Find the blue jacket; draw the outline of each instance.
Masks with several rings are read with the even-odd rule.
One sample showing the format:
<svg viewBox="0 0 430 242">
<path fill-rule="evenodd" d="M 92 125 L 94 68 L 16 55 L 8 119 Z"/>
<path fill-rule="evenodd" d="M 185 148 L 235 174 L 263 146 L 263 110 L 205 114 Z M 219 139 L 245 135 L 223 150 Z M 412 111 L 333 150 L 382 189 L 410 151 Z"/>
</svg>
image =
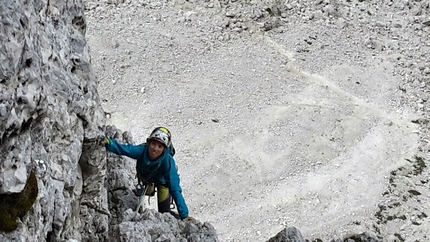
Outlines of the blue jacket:
<svg viewBox="0 0 430 242">
<path fill-rule="evenodd" d="M 146 177 L 151 174 L 151 180 L 155 185 L 166 184 L 173 199 L 177 207 L 181 219 L 188 217 L 188 209 L 182 194 L 182 190 L 180 186 L 180 179 L 177 170 L 174 158 L 172 156 L 172 149 L 165 150 L 159 159 L 153 161 L 149 160 L 148 147 L 146 144 L 137 145 L 127 144 L 118 144 L 114 139 L 109 139 L 109 143 L 106 147 L 107 150 L 118 155 L 124 155 L 137 160 L 137 168 L 141 177 Z M 153 172 L 156 168 L 157 170 Z"/>
</svg>

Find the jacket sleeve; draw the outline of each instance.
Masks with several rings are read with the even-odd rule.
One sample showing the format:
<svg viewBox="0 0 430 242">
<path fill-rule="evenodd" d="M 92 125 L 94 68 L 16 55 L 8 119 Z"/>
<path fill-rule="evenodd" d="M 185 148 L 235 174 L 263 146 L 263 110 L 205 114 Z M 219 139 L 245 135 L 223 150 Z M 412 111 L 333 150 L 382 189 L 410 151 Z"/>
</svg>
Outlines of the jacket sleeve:
<svg viewBox="0 0 430 242">
<path fill-rule="evenodd" d="M 134 159 L 137 159 L 142 156 L 142 154 L 144 150 L 144 146 L 142 145 L 123 144 L 119 144 L 119 143 L 112 139 L 109 139 L 109 143 L 106 145 L 106 149 L 109 151 L 114 153 L 118 155 L 124 155 Z"/>
<path fill-rule="evenodd" d="M 175 162 L 172 156 L 169 160 L 170 165 L 169 176 L 169 187 L 170 193 L 177 207 L 179 215 L 181 219 L 188 217 L 188 208 L 185 202 L 185 200 L 182 194 L 182 190 L 180 186 L 180 180 L 176 166 Z"/>
</svg>

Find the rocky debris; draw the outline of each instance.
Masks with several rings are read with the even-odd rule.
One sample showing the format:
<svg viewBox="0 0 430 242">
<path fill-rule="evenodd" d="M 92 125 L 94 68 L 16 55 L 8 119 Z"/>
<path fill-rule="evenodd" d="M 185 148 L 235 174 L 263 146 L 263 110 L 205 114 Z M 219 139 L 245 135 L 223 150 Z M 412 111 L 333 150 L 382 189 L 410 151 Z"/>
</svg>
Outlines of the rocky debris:
<svg viewBox="0 0 430 242">
<path fill-rule="evenodd" d="M 430 11 L 428 1 L 408 1 L 404 3 L 383 2 L 331 1 L 281 1 L 277 0 L 255 1 L 173 1 L 160 1 L 156 2 L 127 0 L 115 2 L 101 2 L 85 1 L 88 16 L 105 20 L 112 18 L 112 14 L 116 15 L 120 14 L 119 8 L 128 8 L 131 16 L 139 15 L 147 21 L 163 22 L 160 17 L 154 15 L 145 9 L 169 9 L 166 7 L 175 4 L 182 10 L 178 12 L 166 13 L 163 18 L 178 18 L 179 23 L 188 26 L 199 26 L 202 30 L 202 41 L 208 44 L 204 49 L 209 50 L 224 42 L 238 38 L 245 33 L 266 32 L 267 36 L 274 36 L 281 32 L 288 33 L 286 46 L 296 50 L 298 63 L 301 67 L 313 72 L 319 72 L 325 66 L 318 66 L 313 62 L 303 62 L 299 60 L 315 59 L 322 54 L 327 58 L 327 65 L 353 60 L 360 63 L 365 63 L 364 59 L 370 56 L 378 61 L 388 60 L 393 62 L 395 67 L 392 71 L 403 80 L 403 85 L 398 87 L 405 93 L 399 93 L 398 106 L 406 103 L 424 115 L 430 112 L 430 108 L 427 102 L 429 95 L 430 70 L 428 66 L 428 56 L 430 49 L 430 28 L 425 24 L 429 21 L 426 17 Z M 124 68 L 131 68 L 128 59 L 105 60 L 111 62 L 118 62 L 117 76 L 113 77 L 113 81 L 120 79 Z M 311 32 L 313 40 L 303 39 L 293 43 L 295 36 L 304 32 Z M 324 46 L 333 39 L 346 43 L 349 46 Z M 345 56 L 341 61 L 338 54 L 331 56 L 327 53 L 332 49 Z M 143 31 L 142 26 L 129 25 L 135 31 Z M 199 16 L 198 21 L 192 16 Z M 314 28 L 315 23 L 321 28 Z M 407 36 L 416 36 L 419 38 L 411 38 Z M 117 41 L 114 46 L 119 46 Z M 137 91 L 142 88 L 136 87 Z M 197 45 L 195 49 L 200 49 Z"/>
<path fill-rule="evenodd" d="M 137 58 L 123 46 L 131 43 L 142 50 L 157 46 L 163 54 L 149 70 L 139 70 L 145 78 L 145 94 L 151 94 L 151 87 L 157 78 L 172 80 L 176 75 L 187 72 L 188 62 L 177 66 L 168 61 L 184 54 L 206 53 L 243 36 L 262 37 L 273 41 L 282 49 L 293 50 L 293 56 L 280 51 L 287 67 L 294 65 L 309 73 L 320 73 L 336 81 L 336 73 L 330 73 L 329 67 L 350 63 L 360 66 L 371 74 L 375 68 L 383 68 L 390 75 L 397 77 L 390 89 L 396 89 L 396 94 L 390 101 L 390 105 L 400 113 L 409 107 L 422 117 L 418 122 L 421 145 L 416 158 L 409 159 L 410 166 L 403 167 L 400 171 L 395 171 L 390 178 L 393 184 L 383 195 L 385 201 L 381 202 L 380 209 L 371 220 L 377 220 L 370 228 L 380 237 L 391 239 L 424 238 L 428 234 L 426 201 L 428 200 L 425 190 L 429 188 L 427 183 L 430 142 L 428 124 L 430 109 L 428 102 L 430 74 L 428 59 L 430 48 L 428 18 L 430 9 L 428 1 L 332 1 L 328 0 L 308 1 L 220 1 L 144 1 L 88 1 L 87 14 L 94 21 L 113 21 L 115 16 L 123 16 L 119 23 L 106 31 L 113 31 L 123 34 L 120 38 L 109 42 L 116 54 L 100 53 L 101 59 L 107 62 L 115 63 L 113 70 L 103 70 L 104 66 L 97 67 L 98 75 L 113 82 L 119 87 L 114 96 L 107 99 L 114 104 L 128 94 L 120 86 L 121 78 L 127 78 L 125 69 L 134 68 L 130 63 L 150 59 L 151 51 L 142 51 Z M 161 37 L 170 40 L 169 44 L 145 42 L 134 39 L 120 26 L 126 26 L 136 33 L 145 31 L 145 26 L 148 27 L 157 25 Z M 199 36 L 198 41 L 194 41 L 189 47 L 181 49 L 182 45 L 174 42 L 180 41 L 167 31 L 176 27 L 168 24 L 170 19 L 175 19 L 178 25 L 185 26 L 190 30 L 184 36 Z M 342 88 L 359 92 L 360 87 L 365 92 L 366 81 L 368 87 L 378 84 L 378 80 L 373 80 L 370 74 L 368 80 L 353 80 Z M 424 172 L 416 174 L 413 170 L 417 163 L 424 168 Z M 132 88 L 139 93 L 142 85 L 137 85 Z M 136 16 L 145 21 L 129 21 Z"/>
<path fill-rule="evenodd" d="M 305 239 L 303 237 L 301 233 L 297 228 L 293 227 L 288 227 L 279 232 L 277 235 L 269 239 L 267 242 L 311 242 L 309 241 L 316 242 L 322 242 L 323 240 L 316 238 L 311 240 Z M 347 236 L 345 238 L 339 239 L 335 239 L 329 241 L 331 242 L 358 242 L 356 241 L 363 242 L 382 242 L 382 240 L 374 235 L 367 232 L 364 233 L 351 235 Z"/>
<path fill-rule="evenodd" d="M 430 180 L 426 171 L 428 168 L 423 158 L 416 155 L 413 159 L 407 159 L 410 164 L 391 172 L 390 181 L 387 191 L 382 194 L 385 199 L 378 206 L 379 208 L 375 215 L 377 220 L 373 227 L 378 234 L 385 235 L 383 239 L 392 240 L 405 240 L 411 237 L 420 238 L 425 240 L 429 239 L 427 232 L 428 228 L 423 225 L 427 222 L 430 211 L 426 204 L 430 201 L 430 197 L 427 192 Z M 392 228 L 400 228 L 400 230 L 392 231 Z"/>
<path fill-rule="evenodd" d="M 286 48 L 296 50 L 295 63 L 310 73 L 323 73 L 327 67 L 351 62 L 362 63 L 363 67 L 371 69 L 387 61 L 393 66 L 386 71 L 401 79 L 396 96 L 391 105 L 401 110 L 405 107 L 409 107 L 422 117 L 419 121 L 411 120 L 420 126 L 416 132 L 420 134 L 421 143 L 416 157 L 409 159 L 411 166 L 402 167 L 401 171 L 394 171 L 390 179 L 391 183 L 387 192 L 383 194 L 387 201 L 380 203 L 380 211 L 375 214 L 378 219 L 374 226 L 376 233 L 385 238 L 402 240 L 413 237 L 426 239 L 430 229 L 422 225 L 426 223 L 429 212 L 425 205 L 429 199 L 427 194 L 423 191 L 429 188 L 427 176 L 430 157 L 430 130 L 428 125 L 430 118 L 430 71 L 429 67 L 430 45 L 430 30 L 429 25 L 430 3 L 426 1 L 379 1 L 374 2 L 350 1 L 296 1 L 220 1 L 219 5 L 212 6 L 210 12 L 217 6 L 224 23 L 219 31 L 229 33 L 230 38 L 236 38 L 243 31 L 255 32 L 263 31 L 265 36 L 269 36 Z M 411 172 L 416 165 L 422 167 L 427 172 L 421 173 Z M 240 31 L 235 30 L 237 21 L 247 28 Z M 188 1 L 198 8 L 205 4 L 200 1 Z M 324 63 L 309 60 L 324 58 Z M 336 46 L 326 46 L 335 39 Z M 359 81 L 355 85 L 363 85 Z M 307 38 L 303 33 L 309 33 Z"/>
<path fill-rule="evenodd" d="M 223 33 L 229 32 L 229 38 L 239 38 L 236 33 L 244 31 L 274 31 L 274 34 L 281 32 L 296 32 L 295 27 L 300 30 L 312 28 L 314 37 L 319 39 L 313 47 L 309 48 L 310 42 L 306 40 L 295 47 L 300 54 L 297 58 L 307 60 L 319 56 L 324 48 L 325 37 L 338 39 L 345 43 L 351 43 L 350 48 L 356 47 L 355 51 L 346 50 L 346 55 L 354 52 L 354 56 L 347 56 L 350 59 L 358 59 L 357 61 L 364 63 L 363 58 L 367 58 L 369 54 L 379 59 L 390 58 L 396 66 L 394 72 L 403 79 L 402 89 L 408 94 L 398 98 L 403 103 L 402 99 L 409 98 L 408 104 L 424 115 L 430 113 L 430 107 L 427 103 L 429 96 L 430 71 L 427 57 L 430 53 L 430 32 L 428 16 L 430 9 L 428 1 L 381 2 L 339 1 L 289 1 L 268 0 L 264 1 L 217 1 L 217 4 L 212 4 L 202 1 L 187 1 L 186 7 L 193 9 L 200 9 L 201 15 L 210 14 L 208 15 L 218 14 L 212 19 L 218 19 L 213 30 L 217 30 Z M 318 71 L 322 68 L 309 66 L 308 71 Z M 344 46 L 339 46 L 339 53 L 344 52 Z M 318 29 L 313 28 L 315 24 L 323 27 Z M 418 38 L 411 38 L 407 36 L 415 36 Z M 314 65 L 312 61 L 309 65 Z"/>
<path fill-rule="evenodd" d="M 383 240 L 379 238 L 378 238 L 374 235 L 367 232 L 359 234 L 351 235 L 341 239 L 332 240 L 331 242 L 370 242 L 382 242 Z"/>
</svg>

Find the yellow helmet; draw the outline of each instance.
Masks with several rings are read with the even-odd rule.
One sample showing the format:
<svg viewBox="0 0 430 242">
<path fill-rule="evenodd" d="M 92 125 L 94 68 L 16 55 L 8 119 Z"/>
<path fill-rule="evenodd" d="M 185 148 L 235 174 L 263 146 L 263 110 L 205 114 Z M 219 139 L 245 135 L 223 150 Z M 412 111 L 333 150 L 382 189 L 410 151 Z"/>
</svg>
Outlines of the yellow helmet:
<svg viewBox="0 0 430 242">
<path fill-rule="evenodd" d="M 170 146 L 172 142 L 171 139 L 171 134 L 169 130 L 167 128 L 163 127 L 156 127 L 151 133 L 147 140 L 148 144 L 151 140 L 156 140 L 162 143 L 166 148 Z"/>
</svg>

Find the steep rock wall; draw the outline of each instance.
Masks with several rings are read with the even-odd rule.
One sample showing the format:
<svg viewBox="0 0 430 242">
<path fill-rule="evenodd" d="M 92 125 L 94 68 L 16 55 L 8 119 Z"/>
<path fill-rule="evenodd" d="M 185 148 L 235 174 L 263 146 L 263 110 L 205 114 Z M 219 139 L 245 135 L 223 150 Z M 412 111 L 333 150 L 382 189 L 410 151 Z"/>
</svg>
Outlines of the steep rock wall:
<svg viewBox="0 0 430 242">
<path fill-rule="evenodd" d="M 0 240 L 37 241 L 55 241 L 80 240 L 103 241 L 107 235 L 108 225 L 107 198 L 104 183 L 105 166 L 104 148 L 90 141 L 103 134 L 104 113 L 99 104 L 97 89 L 97 82 L 91 71 L 90 58 L 84 36 L 86 25 L 81 1 L 17 1 L 0 1 L 0 150 L 0 197 L 14 201 L 34 201 L 29 211 L 24 211 L 18 202 L 0 202 L 0 220 L 7 221 L 11 226 L 1 228 Z M 32 171 L 37 179 L 38 196 L 27 199 L 23 190 Z"/>
<path fill-rule="evenodd" d="M 65 1 L 0 2 L 1 39 L 0 60 L 0 193 L 0 241 L 150 241 L 154 240 L 197 241 L 217 241 L 216 231 L 210 224 L 197 221 L 191 223 L 178 220 L 169 214 L 161 214 L 149 208 L 142 214 L 137 214 L 131 209 L 136 207 L 137 200 L 131 192 L 134 179 L 134 165 L 127 159 L 111 154 L 107 162 L 106 151 L 102 142 L 106 132 L 109 137 L 114 137 L 125 142 L 133 142 L 127 134 L 120 135 L 121 131 L 105 127 L 105 114 L 101 107 L 97 89 L 97 80 L 92 73 L 88 46 L 85 39 L 86 24 L 82 1 Z"/>
</svg>

